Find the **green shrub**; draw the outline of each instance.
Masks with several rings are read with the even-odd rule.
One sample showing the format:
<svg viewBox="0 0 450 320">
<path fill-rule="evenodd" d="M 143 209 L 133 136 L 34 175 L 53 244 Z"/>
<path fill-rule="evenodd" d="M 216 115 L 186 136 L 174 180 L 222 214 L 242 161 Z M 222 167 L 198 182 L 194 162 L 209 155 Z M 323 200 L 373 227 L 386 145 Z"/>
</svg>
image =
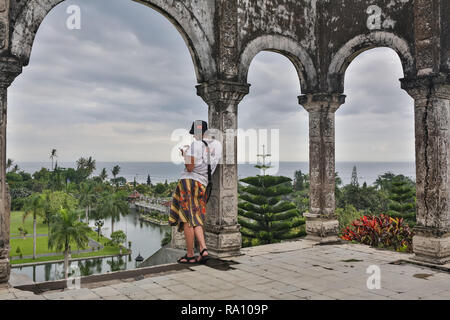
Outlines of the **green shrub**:
<svg viewBox="0 0 450 320">
<path fill-rule="evenodd" d="M 360 218 L 364 215 L 362 211 L 358 211 L 353 205 L 349 204 L 350 205 L 346 205 L 344 209 L 340 208 L 336 209 L 336 214 L 338 217 L 339 224 L 340 230 L 342 230 L 346 228 L 352 224 L 352 222 Z"/>
<path fill-rule="evenodd" d="M 167 245 L 171 242 L 172 238 L 172 233 L 170 230 L 169 232 L 165 232 L 163 239 L 161 241 L 161 246 L 163 247 Z"/>
</svg>

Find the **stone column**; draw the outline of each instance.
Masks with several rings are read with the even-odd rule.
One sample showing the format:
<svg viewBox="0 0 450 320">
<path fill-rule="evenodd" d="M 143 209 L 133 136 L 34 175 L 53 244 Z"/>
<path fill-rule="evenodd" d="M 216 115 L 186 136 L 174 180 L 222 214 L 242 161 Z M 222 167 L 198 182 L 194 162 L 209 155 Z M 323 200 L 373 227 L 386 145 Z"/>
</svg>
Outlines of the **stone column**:
<svg viewBox="0 0 450 320">
<path fill-rule="evenodd" d="M 8 282 L 10 273 L 9 253 L 10 249 L 9 241 L 10 235 L 10 202 L 9 193 L 6 182 L 6 143 L 7 107 L 7 89 L 17 75 L 21 73 L 21 66 L 17 61 L 9 58 L 0 58 L 0 284 L 3 283 Z"/>
<path fill-rule="evenodd" d="M 338 241 L 339 225 L 335 212 L 335 113 L 341 105 L 345 103 L 345 95 L 340 94 L 319 93 L 315 94 L 307 94 L 299 97 L 299 103 L 309 112 L 310 152 L 310 212 L 303 214 L 306 218 L 307 239 L 318 241 L 322 243 L 330 243 Z"/>
<path fill-rule="evenodd" d="M 450 75 L 437 74 L 430 76 L 426 76 L 413 79 L 402 79 L 402 88 L 408 92 L 415 100 L 415 125 L 416 147 L 416 177 L 417 199 L 417 224 L 413 241 L 413 245 L 416 259 L 437 264 L 443 264 L 450 261 L 450 131 Z"/>
<path fill-rule="evenodd" d="M 238 196 L 237 187 L 238 177 L 237 152 L 238 105 L 244 97 L 249 91 L 249 85 L 240 83 L 216 80 L 204 83 L 197 87 L 198 95 L 202 97 L 209 107 L 209 125 L 210 129 L 218 129 L 223 135 L 223 161 L 217 168 L 213 178 L 213 190 L 207 208 L 207 216 L 205 230 L 206 242 L 210 253 L 215 256 L 220 257 L 232 256 L 240 254 L 241 240 L 240 227 L 237 220 L 237 212 Z"/>
</svg>

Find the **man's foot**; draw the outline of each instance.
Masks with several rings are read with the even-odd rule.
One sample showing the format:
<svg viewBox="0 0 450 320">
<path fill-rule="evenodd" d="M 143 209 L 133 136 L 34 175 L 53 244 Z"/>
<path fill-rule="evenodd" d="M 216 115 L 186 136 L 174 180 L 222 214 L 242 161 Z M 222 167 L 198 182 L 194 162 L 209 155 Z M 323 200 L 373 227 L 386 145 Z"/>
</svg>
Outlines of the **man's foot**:
<svg viewBox="0 0 450 320">
<path fill-rule="evenodd" d="M 187 254 L 185 256 L 178 259 L 177 262 L 180 264 L 194 264 L 198 263 L 197 258 L 198 257 L 188 257 Z"/>
<path fill-rule="evenodd" d="M 200 256 L 198 260 L 199 263 L 205 263 L 210 259 L 207 248 L 206 248 L 201 251 Z"/>
</svg>

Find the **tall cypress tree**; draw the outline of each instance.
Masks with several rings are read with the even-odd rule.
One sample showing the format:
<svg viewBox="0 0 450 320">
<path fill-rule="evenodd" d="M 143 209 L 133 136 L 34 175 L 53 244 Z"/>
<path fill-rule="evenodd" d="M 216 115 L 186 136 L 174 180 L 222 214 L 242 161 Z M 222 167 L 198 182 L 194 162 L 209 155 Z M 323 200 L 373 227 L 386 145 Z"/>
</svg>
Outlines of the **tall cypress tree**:
<svg viewBox="0 0 450 320">
<path fill-rule="evenodd" d="M 291 179 L 286 177 L 264 176 L 257 176 L 239 180 L 248 186 L 241 186 L 240 200 L 238 212 L 238 222 L 242 226 L 241 231 L 243 237 L 244 245 L 250 243 L 252 239 L 258 239 L 259 244 L 266 244 L 277 243 L 283 240 L 295 238 L 305 235 L 304 228 L 299 228 L 306 223 L 299 211 L 294 203 L 282 200 L 283 196 L 290 194 L 294 191 L 291 184 Z"/>
</svg>

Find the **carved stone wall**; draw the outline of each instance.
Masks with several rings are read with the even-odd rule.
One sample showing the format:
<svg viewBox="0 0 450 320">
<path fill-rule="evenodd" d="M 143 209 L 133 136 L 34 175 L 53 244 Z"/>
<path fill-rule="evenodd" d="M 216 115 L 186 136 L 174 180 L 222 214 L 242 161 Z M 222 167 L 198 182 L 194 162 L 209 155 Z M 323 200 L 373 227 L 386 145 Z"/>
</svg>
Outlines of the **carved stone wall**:
<svg viewBox="0 0 450 320">
<path fill-rule="evenodd" d="M 7 282 L 9 278 L 10 266 L 9 262 L 10 240 L 10 197 L 8 187 L 6 181 L 6 145 L 7 139 L 6 135 L 7 129 L 7 89 L 10 85 L 17 75 L 21 73 L 22 68 L 16 59 L 9 58 L 0 58 L 0 283 Z"/>
<path fill-rule="evenodd" d="M 346 68 L 363 51 L 377 47 L 390 47 L 400 56 L 404 71 L 403 87 L 416 99 L 416 137 L 419 233 L 415 240 L 418 255 L 427 257 L 430 261 L 441 262 L 450 258 L 448 245 L 450 221 L 449 196 L 450 187 L 448 128 L 449 100 L 448 93 L 450 62 L 450 1 L 445 0 L 135 0 L 158 11 L 170 20 L 182 35 L 191 53 L 199 83 L 198 92 L 208 105 L 210 126 L 224 132 L 229 129 L 236 129 L 238 124 L 238 103 L 248 93 L 247 76 L 252 59 L 261 51 L 273 51 L 286 56 L 296 68 L 303 94 L 307 96 L 299 101 L 310 111 L 311 138 L 311 209 L 310 230 L 321 238 L 335 236 L 334 203 L 333 184 L 334 156 L 334 114 L 325 110 L 331 100 L 325 97 L 342 97 Z M 64 0 L 0 0 L 0 79 L 8 79 L 3 81 L 2 108 L 6 111 L 6 90 L 13 78 L 11 74 L 20 73 L 20 67 L 28 64 L 36 33 L 43 20 L 53 7 Z M 222 255 L 239 253 L 240 234 L 237 219 L 237 165 L 231 161 L 220 166 L 214 176 L 214 191 L 208 207 L 208 240 L 216 254 Z M 6 145 L 3 141 L 0 148 L 1 203 L 0 208 L 0 280 L 8 278 L 3 267 L 7 264 L 9 231 L 5 226 L 9 224 L 9 211 L 6 207 L 5 163 Z M 226 136 L 224 143 L 228 161 L 237 159 L 236 137 Z M 0 140 L 5 141 L 6 113 L 2 113 L 4 118 Z"/>
<path fill-rule="evenodd" d="M 10 23 L 9 14 L 9 1 L 7 0 L 0 0 L 0 53 L 5 52 L 7 52 L 9 48 L 9 27 Z"/>
</svg>

